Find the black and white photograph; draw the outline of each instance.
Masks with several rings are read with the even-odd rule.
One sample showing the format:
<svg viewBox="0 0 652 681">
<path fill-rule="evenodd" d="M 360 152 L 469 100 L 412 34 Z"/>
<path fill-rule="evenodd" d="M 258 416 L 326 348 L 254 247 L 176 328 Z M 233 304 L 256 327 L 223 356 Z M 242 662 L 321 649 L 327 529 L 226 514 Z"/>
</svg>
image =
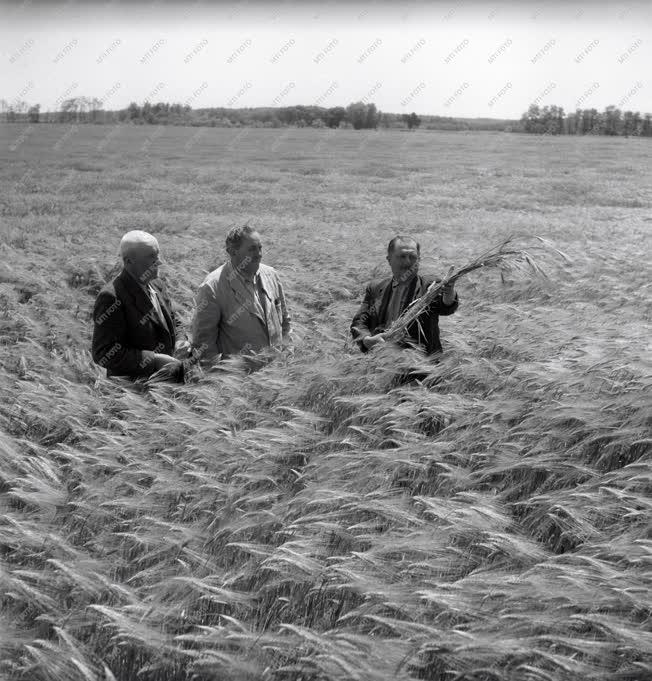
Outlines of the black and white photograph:
<svg viewBox="0 0 652 681">
<path fill-rule="evenodd" d="M 652 677 L 652 266 L 652 4 L 638 0 L 405 0 L 233 0 L 222 2 L 167 0 L 0 0 L 0 681 L 650 681 Z"/>
</svg>

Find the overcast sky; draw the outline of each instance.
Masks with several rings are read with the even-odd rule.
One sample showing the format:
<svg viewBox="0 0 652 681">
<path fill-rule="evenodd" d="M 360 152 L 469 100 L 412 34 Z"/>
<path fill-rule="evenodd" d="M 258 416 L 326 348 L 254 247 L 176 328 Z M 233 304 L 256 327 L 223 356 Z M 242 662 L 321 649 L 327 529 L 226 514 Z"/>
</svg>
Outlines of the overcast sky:
<svg viewBox="0 0 652 681">
<path fill-rule="evenodd" d="M 470 117 L 518 118 L 530 103 L 601 109 L 610 104 L 637 111 L 652 112 L 652 83 L 648 75 L 652 61 L 652 3 L 648 2 L 417 2 L 288 2 L 174 3 L 158 1 L 136 4 L 119 1 L 92 3 L 77 1 L 62 3 L 0 2 L 0 97 L 8 102 L 23 100 L 47 110 L 58 108 L 62 99 L 81 95 L 100 98 L 108 110 L 126 107 L 130 101 L 163 101 L 187 103 L 194 108 L 213 106 L 251 107 L 308 104 L 335 106 L 361 100 L 374 102 L 383 111 Z"/>
</svg>

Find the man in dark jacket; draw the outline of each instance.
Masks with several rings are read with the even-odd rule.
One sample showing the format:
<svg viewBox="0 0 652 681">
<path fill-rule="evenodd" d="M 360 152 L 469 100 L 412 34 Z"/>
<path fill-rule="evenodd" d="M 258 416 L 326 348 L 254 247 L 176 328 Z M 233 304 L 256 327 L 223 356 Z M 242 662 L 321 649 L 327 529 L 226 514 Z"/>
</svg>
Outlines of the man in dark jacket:
<svg viewBox="0 0 652 681">
<path fill-rule="evenodd" d="M 351 330 L 354 339 L 362 351 L 366 352 L 379 343 L 385 342 L 383 331 L 387 330 L 412 301 L 424 294 L 435 277 L 418 275 L 420 247 L 417 241 L 410 237 L 396 236 L 389 242 L 387 257 L 393 276 L 371 282 L 367 287 L 362 305 L 352 321 Z M 422 347 L 428 355 L 442 351 L 440 339 L 438 320 L 440 315 L 451 315 L 457 310 L 459 303 L 453 284 L 448 284 L 428 308 L 408 329 L 405 337 L 400 344 L 404 346 L 416 345 Z"/>
<path fill-rule="evenodd" d="M 154 281 L 158 276 L 158 268 L 160 264 L 158 241 L 151 235 L 143 231 L 135 230 L 125 234 L 121 241 L 120 252 L 123 262 L 123 268 L 120 274 L 103 288 L 97 297 L 93 312 L 94 328 L 92 344 L 92 355 L 95 362 L 107 370 L 107 376 L 146 377 L 168 364 L 173 373 L 181 374 L 181 362 L 171 355 L 185 342 L 177 342 L 179 328 L 170 301 L 161 285 Z"/>
</svg>

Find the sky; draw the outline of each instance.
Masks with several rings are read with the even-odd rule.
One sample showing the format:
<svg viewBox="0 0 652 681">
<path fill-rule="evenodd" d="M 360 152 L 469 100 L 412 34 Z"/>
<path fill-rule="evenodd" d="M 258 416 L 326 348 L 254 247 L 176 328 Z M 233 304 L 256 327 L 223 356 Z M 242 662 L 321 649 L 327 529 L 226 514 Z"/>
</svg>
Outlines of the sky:
<svg viewBox="0 0 652 681">
<path fill-rule="evenodd" d="M 97 97 L 106 109 L 118 109 L 147 100 L 185 103 L 194 108 L 310 105 L 345 106 L 354 101 L 374 102 L 381 111 L 463 117 L 519 118 L 531 103 L 561 105 L 568 112 L 578 107 L 603 109 L 612 104 L 624 110 L 652 112 L 652 3 L 625 0 L 612 2 L 409 2 L 272 2 L 188 3 L 155 1 L 138 3 L 124 1 L 43 3 L 29 1 L 0 3 L 0 99 L 41 104 L 41 110 L 58 110 L 63 99 L 80 96 Z"/>
</svg>

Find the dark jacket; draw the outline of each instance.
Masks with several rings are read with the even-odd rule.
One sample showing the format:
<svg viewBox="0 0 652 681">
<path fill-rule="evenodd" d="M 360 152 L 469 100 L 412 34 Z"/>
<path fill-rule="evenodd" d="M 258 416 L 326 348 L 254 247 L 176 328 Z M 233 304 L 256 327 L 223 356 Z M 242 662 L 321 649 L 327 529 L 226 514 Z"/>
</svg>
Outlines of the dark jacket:
<svg viewBox="0 0 652 681">
<path fill-rule="evenodd" d="M 364 337 L 382 332 L 390 326 L 386 319 L 392 288 L 392 277 L 387 278 L 373 281 L 367 286 L 363 302 L 351 324 L 351 331 L 354 339 L 363 352 L 369 351 L 361 341 Z M 449 306 L 445 306 L 440 293 L 430 306 L 408 329 L 407 339 L 400 343 L 405 346 L 415 344 L 422 346 L 428 355 L 442 350 L 439 333 L 438 319 L 440 315 L 449 315 L 454 313 L 459 305 L 457 294 L 453 303 Z M 424 294 L 432 282 L 440 280 L 428 275 L 417 275 L 411 283 L 401 313 L 409 303 Z"/>
<path fill-rule="evenodd" d="M 119 375 L 133 377 L 148 376 L 154 372 L 153 357 L 155 353 L 173 354 L 180 327 L 172 309 L 171 303 L 158 280 L 151 283 L 156 292 L 167 324 L 163 325 L 147 294 L 124 269 L 114 280 L 106 285 L 97 296 L 93 312 L 94 328 L 92 344 L 92 354 L 94 362 L 107 369 L 107 376 Z"/>
</svg>

